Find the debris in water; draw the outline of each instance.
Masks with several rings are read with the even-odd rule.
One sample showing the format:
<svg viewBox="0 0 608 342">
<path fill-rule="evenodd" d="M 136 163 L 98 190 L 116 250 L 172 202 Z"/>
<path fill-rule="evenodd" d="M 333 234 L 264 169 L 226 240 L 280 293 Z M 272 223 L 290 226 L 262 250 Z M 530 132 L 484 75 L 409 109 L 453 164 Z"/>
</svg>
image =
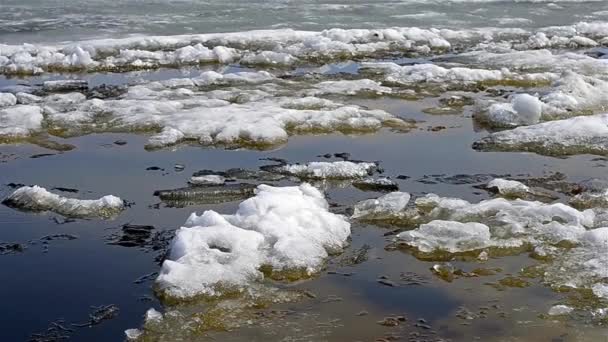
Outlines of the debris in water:
<svg viewBox="0 0 608 342">
<path fill-rule="evenodd" d="M 90 327 L 99 324 L 105 320 L 113 319 L 117 316 L 119 312 L 119 308 L 114 303 L 109 305 L 101 306 L 93 306 L 94 312 L 89 315 L 90 321 L 83 323 L 72 323 L 73 326 L 80 327 Z"/>
<path fill-rule="evenodd" d="M 201 186 L 181 188 L 170 190 L 159 190 L 154 192 L 154 196 L 156 196 L 169 205 L 179 207 L 195 203 L 204 204 L 230 202 L 237 200 L 245 199 L 254 195 L 254 191 L 257 185 L 252 184 L 240 183 L 238 184 L 231 184 L 219 186 L 213 186 L 199 187 Z"/>
<path fill-rule="evenodd" d="M 0 255 L 14 254 L 23 252 L 26 248 L 24 245 L 17 243 L 10 243 L 0 242 Z"/>
</svg>

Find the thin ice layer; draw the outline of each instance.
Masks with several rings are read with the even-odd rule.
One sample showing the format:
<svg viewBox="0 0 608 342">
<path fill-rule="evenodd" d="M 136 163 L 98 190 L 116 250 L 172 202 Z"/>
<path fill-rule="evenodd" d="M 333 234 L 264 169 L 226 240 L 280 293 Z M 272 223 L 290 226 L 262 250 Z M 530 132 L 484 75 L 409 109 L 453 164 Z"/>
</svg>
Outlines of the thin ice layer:
<svg viewBox="0 0 608 342">
<path fill-rule="evenodd" d="M 608 113 L 589 116 L 581 116 L 563 120 L 551 121 L 529 126 L 520 127 L 510 130 L 493 133 L 486 137 L 474 143 L 473 148 L 481 150 L 520 151 L 527 151 L 550 155 L 561 155 L 582 154 L 586 153 L 603 155 L 608 153 Z"/>
<path fill-rule="evenodd" d="M 208 210 L 200 216 L 192 214 L 182 228 L 178 231 L 172 244 L 170 256 L 163 264 L 157 283 L 161 290 L 171 296 L 185 298 L 200 295 L 219 295 L 228 290 L 243 290 L 250 282 L 264 278 L 259 269 L 263 266 L 270 266 L 274 272 L 303 272 L 308 275 L 318 272 L 329 254 L 340 252 L 345 245 L 350 234 L 350 224 L 341 216 L 329 212 L 327 202 L 320 191 L 308 184 L 303 184 L 297 187 L 275 187 L 259 185 L 256 196 L 242 202 L 234 215 L 222 215 Z"/>
<path fill-rule="evenodd" d="M 3 201 L 5 205 L 26 211 L 51 211 L 67 217 L 81 217 L 86 218 L 93 217 L 108 218 L 116 215 L 122 211 L 125 207 L 123 200 L 113 195 L 108 195 L 96 200 L 84 200 L 64 197 L 54 194 L 39 186 L 25 186 L 16 190 Z"/>
</svg>

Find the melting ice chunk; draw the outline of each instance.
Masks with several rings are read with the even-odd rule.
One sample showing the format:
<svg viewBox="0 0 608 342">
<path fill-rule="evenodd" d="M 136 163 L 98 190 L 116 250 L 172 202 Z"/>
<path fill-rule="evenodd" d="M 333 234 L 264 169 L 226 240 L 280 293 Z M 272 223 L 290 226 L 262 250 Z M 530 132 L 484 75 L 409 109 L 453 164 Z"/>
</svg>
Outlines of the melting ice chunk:
<svg viewBox="0 0 608 342">
<path fill-rule="evenodd" d="M 521 127 L 510 130 L 493 133 L 486 137 L 474 143 L 473 148 L 481 150 L 518 151 L 528 151 L 548 155 L 561 155 L 582 154 L 586 153 L 603 155 L 608 153 L 608 113 L 589 116 L 581 116 L 563 120 L 551 121 L 529 126 Z"/>
<path fill-rule="evenodd" d="M 296 187 L 275 187 L 259 185 L 256 196 L 242 202 L 234 215 L 221 215 L 213 211 L 206 211 L 200 217 L 192 213 L 184 226 L 177 231 L 169 257 L 164 263 L 156 282 L 160 290 L 172 297 L 186 298 L 198 295 L 216 296 L 228 291 L 241 290 L 253 281 L 264 278 L 260 268 L 270 266 L 273 272 L 301 272 L 305 276 L 319 271 L 328 255 L 342 250 L 350 233 L 350 224 L 341 216 L 328 212 L 328 205 L 321 192 L 307 183 Z"/>
<path fill-rule="evenodd" d="M 63 197 L 49 192 L 44 188 L 37 186 L 25 186 L 16 190 L 2 202 L 5 205 L 25 211 L 52 211 L 68 217 L 93 217 L 108 218 L 116 215 L 122 211 L 125 207 L 124 201 L 116 196 L 108 195 L 96 200 L 85 200 Z"/>
<path fill-rule="evenodd" d="M 415 230 L 403 232 L 397 235 L 398 239 L 423 252 L 432 252 L 438 250 L 443 250 L 452 253 L 481 249 L 489 246 L 491 236 L 489 227 L 483 224 L 474 222 L 463 223 L 452 221 L 435 220 L 421 226 Z"/>
<path fill-rule="evenodd" d="M 393 219 L 405 214 L 404 211 L 410 199 L 410 194 L 405 192 L 392 192 L 376 199 L 371 199 L 360 202 L 355 205 L 352 217 L 356 219 L 375 220 Z"/>
</svg>

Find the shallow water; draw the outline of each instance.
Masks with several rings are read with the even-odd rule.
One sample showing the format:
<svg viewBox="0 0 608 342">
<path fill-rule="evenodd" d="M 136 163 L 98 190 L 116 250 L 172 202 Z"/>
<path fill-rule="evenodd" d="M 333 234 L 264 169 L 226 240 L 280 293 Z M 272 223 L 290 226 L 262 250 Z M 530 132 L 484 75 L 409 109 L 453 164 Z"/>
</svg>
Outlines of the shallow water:
<svg viewBox="0 0 608 342">
<path fill-rule="evenodd" d="M 538 142 L 492 149 L 482 153 L 472 145 L 493 132 L 524 124 L 478 119 L 498 104 L 510 105 L 517 116 L 532 110 L 514 110 L 513 95 L 529 92 L 542 102 L 540 122 L 606 112 L 608 84 L 608 4 L 604 1 L 487 0 L 334 2 L 316 1 L 227 2 L 179 1 L 19 1 L 5 0 L 0 5 L 0 92 L 13 92 L 17 85 L 42 97 L 33 104 L 40 107 L 42 122 L 22 135 L 10 135 L 24 123 L 0 111 L 0 171 L 0 197 L 4 198 L 21 185 L 38 185 L 68 198 L 95 199 L 108 194 L 120 196 L 128 204 L 123 212 L 109 220 L 68 218 L 52 213 L 33 213 L 0 206 L 0 243 L 19 243 L 22 250 L 0 249 L 3 340 L 10 341 L 34 340 L 121 341 L 129 328 L 146 329 L 145 341 L 206 340 L 237 341 L 446 341 L 608 341 L 607 317 L 598 314 L 608 303 L 587 288 L 556 291 L 528 267 L 550 263 L 529 257 L 531 250 L 492 257 L 486 261 L 451 256 L 453 266 L 467 274 L 477 268 L 494 270 L 494 275 L 458 276 L 450 282 L 430 270 L 441 260 L 424 260 L 411 249 L 395 248 L 395 234 L 404 226 L 350 220 L 352 232 L 347 249 L 329 258 L 324 269 L 310 278 L 291 282 L 268 280 L 250 285 L 265 299 L 250 301 L 242 296 L 180 302 L 160 299 L 152 288 L 170 238 L 192 212 L 235 213 L 240 200 L 214 204 L 212 200 L 188 203 L 161 201 L 154 191 L 183 188 L 196 170 L 257 169 L 281 158 L 291 163 L 342 160 L 325 154 L 349 152 L 352 160 L 376 161 L 401 190 L 418 197 L 431 193 L 476 203 L 494 196 L 480 188 L 494 177 L 515 178 L 555 190 L 543 177 L 554 177 L 564 188 L 587 179 L 606 179 L 606 157 L 587 154 L 593 146 L 608 146 L 601 131 L 589 138 L 576 136 L 557 148 Z M 324 191 L 332 212 L 349 215 L 357 202 L 381 196 L 383 192 L 363 191 L 346 182 L 312 182 Z M 118 244 L 125 224 L 154 226 L 142 245 L 131 247 Z M 45 90 L 42 82 L 69 79 L 85 80 L 89 86 L 76 98 L 61 91 Z M 260 36 L 238 33 L 233 36 L 195 36 L 199 34 L 284 29 L 309 30 L 370 28 L 374 30 L 313 32 L 271 31 Z M 161 330 L 145 325 L 143 315 L 150 308 L 178 315 L 167 318 Z M 119 313 L 86 327 L 97 306 L 117 305 Z M 249 179 L 245 182 L 289 186 L 302 181 L 291 176 L 261 181 Z M 184 137 L 150 146 L 166 128 L 179 130 Z M 572 314 L 552 317 L 546 313 L 555 304 L 568 304 L 576 308 Z M 193 36 L 82 42 L 89 39 L 193 34 Z M 192 57 L 179 49 L 198 45 L 219 49 Z M 567 203 L 573 193 L 552 191 L 550 201 Z M 296 298 L 282 303 L 272 303 L 273 290 Z M 247 60 L 247 55 L 276 52 L 270 60 Z M 95 103 L 93 90 L 104 91 L 104 86 L 117 86 Z M 428 62 L 446 70 L 407 70 Z M 370 79 L 365 87 L 330 82 Z M 326 100 L 308 105 L 294 102 L 304 97 Z M 395 62 L 393 73 L 372 62 Z M 559 131 L 547 132 L 547 138 L 570 138 Z M 73 42 L 85 52 L 75 51 L 63 42 Z M 406 26 L 402 33 L 380 29 Z M 449 105 L 451 96 L 465 105 Z M 594 133 L 594 122 L 582 128 Z M 219 82 L 198 77 L 221 77 Z M 208 137 L 206 128 L 218 126 Z"/>
</svg>

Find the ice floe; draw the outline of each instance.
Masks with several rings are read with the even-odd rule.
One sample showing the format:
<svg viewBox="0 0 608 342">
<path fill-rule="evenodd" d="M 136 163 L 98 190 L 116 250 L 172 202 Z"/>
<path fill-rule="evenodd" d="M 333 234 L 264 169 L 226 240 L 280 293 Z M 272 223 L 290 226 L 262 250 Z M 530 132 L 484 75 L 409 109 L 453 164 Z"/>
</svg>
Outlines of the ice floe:
<svg viewBox="0 0 608 342">
<path fill-rule="evenodd" d="M 13 94 L 9 93 L 0 93 L 0 108 L 5 107 L 12 106 L 16 104 L 17 104 L 17 99 Z"/>
<path fill-rule="evenodd" d="M 601 44 L 607 30 L 605 23 L 590 23 L 583 22 L 570 26 L 542 28 L 535 31 L 513 28 L 491 28 L 455 30 L 434 28 L 400 27 L 381 29 L 346 29 L 334 28 L 316 32 L 285 29 L 224 33 L 165 36 L 141 36 L 118 39 L 104 39 L 49 45 L 0 45 L 0 73 L 9 74 L 23 73 L 28 74 L 50 71 L 93 71 L 150 68 L 206 63 L 230 63 L 284 65 L 296 63 L 301 60 L 320 60 L 374 56 L 395 53 L 427 53 L 449 49 L 455 46 L 470 49 L 480 49 L 490 46 L 519 50 L 527 50 L 543 48 L 570 48 L 593 47 Z"/>
<path fill-rule="evenodd" d="M 466 83 L 489 82 L 501 82 L 518 81 L 531 83 L 546 82 L 554 80 L 557 76 L 553 73 L 525 74 L 512 73 L 508 69 L 504 68 L 498 70 L 486 69 L 478 69 L 463 67 L 457 67 L 447 68 L 433 64 L 420 64 L 400 66 L 394 63 L 363 63 L 363 67 L 369 69 L 376 69 L 383 71 L 385 80 L 390 83 L 409 85 L 415 85 L 419 83 Z"/>
<path fill-rule="evenodd" d="M 321 192 L 307 183 L 296 187 L 273 187 L 260 184 L 255 196 L 241 203 L 234 215 L 221 215 L 213 211 L 207 211 L 200 215 L 192 214 L 184 226 L 177 231 L 168 259 L 164 262 L 156 283 L 160 291 L 172 297 L 185 298 L 200 295 L 216 296 L 231 291 L 241 291 L 254 281 L 264 279 L 262 271 L 269 267 L 272 273 L 290 273 L 308 276 L 319 271 L 329 254 L 340 252 L 345 245 L 350 234 L 350 224 L 341 216 L 328 212 L 328 205 Z"/>
<path fill-rule="evenodd" d="M 473 250 L 482 249 L 491 245 L 491 235 L 489 227 L 484 224 L 473 222 L 468 222 L 464 223 L 452 221 L 434 220 L 426 224 L 422 224 L 419 228 L 410 231 L 402 232 L 396 236 L 399 240 L 417 249 L 422 252 L 429 253 L 438 250 L 442 250 L 451 253 L 460 252 L 464 250 Z"/>
<path fill-rule="evenodd" d="M 395 239 L 397 246 L 405 246 L 418 257 L 427 260 L 451 260 L 457 255 L 476 259 L 483 252 L 488 258 L 527 252 L 545 262 L 535 266 L 545 283 L 558 290 L 565 287 L 592 291 L 596 297 L 608 298 L 608 287 L 605 282 L 608 272 L 605 266 L 608 261 L 608 231 L 604 208 L 595 208 L 582 211 L 561 203 L 544 203 L 519 199 L 513 200 L 498 198 L 473 203 L 457 198 L 440 197 L 432 193 L 415 199 L 413 206 L 408 208 L 409 195 L 402 193 L 391 193 L 376 199 L 366 200 L 355 205 L 353 218 L 376 219 L 396 224 L 403 223 L 416 228 L 399 233 Z M 560 306 L 551 311 L 556 315 L 567 314 Z M 520 183 L 508 186 L 520 188 Z"/>
<path fill-rule="evenodd" d="M 113 195 L 108 195 L 96 200 L 85 200 L 72 198 L 68 198 L 52 193 L 41 187 L 37 186 L 25 186 L 16 190 L 3 201 L 3 204 L 20 210 L 29 211 L 51 211 L 67 217 L 78 217 L 87 218 L 92 217 L 109 218 L 116 215 L 126 208 L 123 200 Z"/>
<path fill-rule="evenodd" d="M 0 110 L 0 114 L 3 118 L 0 136 L 25 136 L 44 127 L 69 135 L 78 135 L 90 132 L 123 131 L 157 131 L 150 137 L 148 146 L 154 148 L 190 141 L 206 145 L 232 145 L 261 148 L 285 143 L 291 134 L 344 132 L 349 133 L 374 131 L 386 126 L 409 129 L 412 125 L 382 110 L 371 110 L 355 105 L 349 105 L 314 97 L 288 97 L 277 94 L 278 85 L 274 83 L 247 90 L 235 88 L 202 91 L 196 87 L 211 85 L 230 85 L 257 84 L 277 79 L 265 71 L 224 74 L 205 72 L 193 79 L 174 79 L 158 82 L 152 82 L 129 87 L 117 97 L 107 99 L 89 98 L 81 92 L 55 93 L 41 97 L 30 94 L 19 95 L 20 102 L 33 104 L 25 106 L 15 106 L 16 98 L 11 94 L 5 94 L 12 99 L 10 106 Z M 365 89 L 364 85 L 353 87 L 336 85 L 333 91 L 331 84 L 323 84 L 313 92 L 349 93 L 349 89 Z"/>
<path fill-rule="evenodd" d="M 553 306 L 549 309 L 548 314 L 550 316 L 558 316 L 570 314 L 570 313 L 575 309 L 571 307 L 566 305 L 556 305 L 554 306 Z"/>
<path fill-rule="evenodd" d="M 28 136 L 35 132 L 41 130 L 43 119 L 42 108 L 38 106 L 28 105 L 19 105 L 6 108 L 0 108 L 0 141 L 3 138 L 16 138 Z"/>
<path fill-rule="evenodd" d="M 492 133 L 474 143 L 473 148 L 481 150 L 516 151 L 527 151 L 550 155 L 566 155 L 590 153 L 603 155 L 608 153 L 608 114 L 598 114 L 589 116 L 579 116 L 568 119 L 544 122 L 535 125 L 518 127 L 514 129 Z"/>
</svg>

